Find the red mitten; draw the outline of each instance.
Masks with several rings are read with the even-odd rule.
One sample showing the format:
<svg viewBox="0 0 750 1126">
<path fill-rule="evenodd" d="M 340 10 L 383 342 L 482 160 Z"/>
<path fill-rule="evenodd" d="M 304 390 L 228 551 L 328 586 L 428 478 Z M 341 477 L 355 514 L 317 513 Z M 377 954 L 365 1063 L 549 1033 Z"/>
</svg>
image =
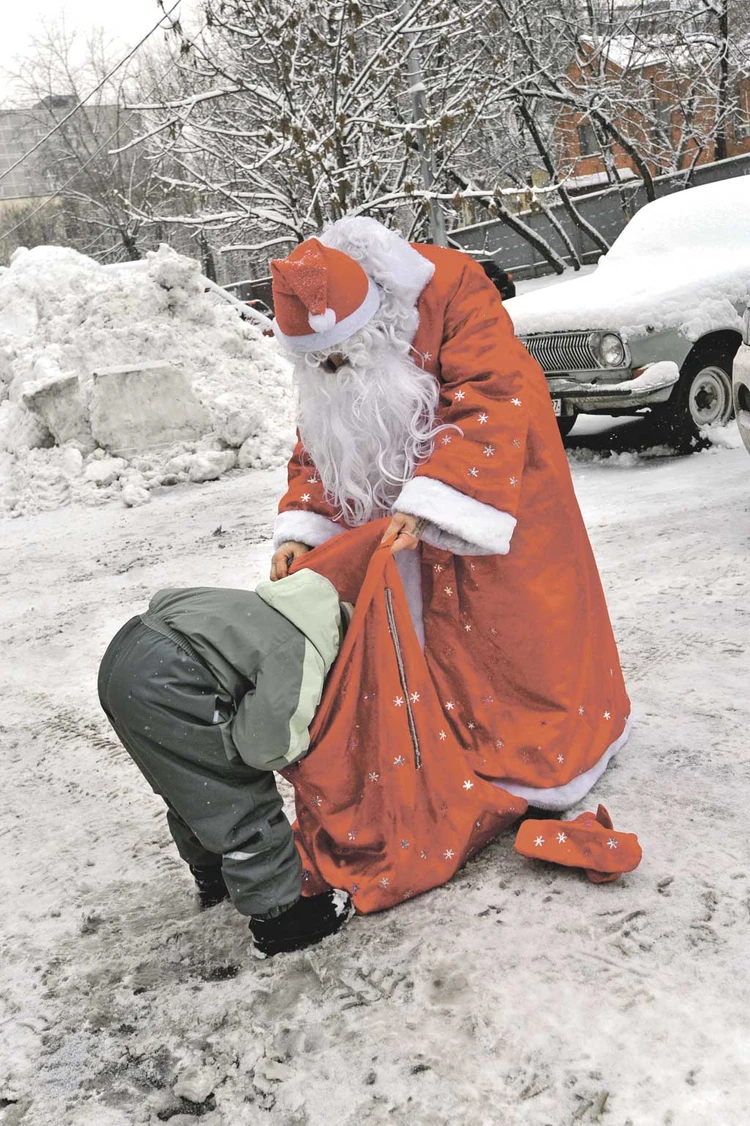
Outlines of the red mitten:
<svg viewBox="0 0 750 1126">
<path fill-rule="evenodd" d="M 609 814 L 603 805 L 599 805 L 597 813 L 585 812 L 571 821 L 547 820 L 526 820 L 520 825 L 515 842 L 515 848 L 522 855 L 567 866 L 584 868 L 589 879 L 596 883 L 609 882 L 618 878 L 620 874 L 634 870 L 641 861 L 642 852 L 636 835 L 615 831 Z"/>
</svg>

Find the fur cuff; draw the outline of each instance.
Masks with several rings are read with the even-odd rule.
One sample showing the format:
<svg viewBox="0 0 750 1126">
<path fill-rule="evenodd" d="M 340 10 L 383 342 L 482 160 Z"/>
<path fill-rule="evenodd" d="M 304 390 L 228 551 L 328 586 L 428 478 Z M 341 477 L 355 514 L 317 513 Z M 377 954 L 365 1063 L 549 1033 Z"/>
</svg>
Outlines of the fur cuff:
<svg viewBox="0 0 750 1126">
<path fill-rule="evenodd" d="M 517 522 L 512 515 L 470 497 L 434 478 L 418 475 L 408 482 L 395 502 L 392 509 L 427 519 L 432 523 L 421 536 L 426 543 L 457 555 L 471 555 L 508 554 L 512 535 Z"/>
<path fill-rule="evenodd" d="M 344 531 L 343 527 L 326 517 L 314 512 L 290 509 L 278 514 L 274 525 L 273 550 L 277 550 L 281 543 L 291 540 L 307 544 L 311 548 L 316 547 Z"/>
</svg>

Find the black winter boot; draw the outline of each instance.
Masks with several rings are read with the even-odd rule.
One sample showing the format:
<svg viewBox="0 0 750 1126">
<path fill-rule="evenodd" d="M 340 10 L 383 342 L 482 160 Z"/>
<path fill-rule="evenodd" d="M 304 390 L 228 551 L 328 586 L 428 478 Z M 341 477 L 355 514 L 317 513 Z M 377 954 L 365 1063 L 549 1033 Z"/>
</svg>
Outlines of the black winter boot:
<svg viewBox="0 0 750 1126">
<path fill-rule="evenodd" d="M 348 922 L 354 911 L 350 897 L 345 891 L 334 889 L 327 892 L 309 897 L 301 897 L 292 906 L 282 913 L 270 918 L 251 917 L 249 926 L 254 939 L 255 948 L 268 956 L 298 950 L 316 944 L 329 935 L 336 933 Z"/>
<path fill-rule="evenodd" d="M 206 910 L 229 898 L 229 893 L 223 878 L 221 866 L 213 865 L 207 866 L 189 865 L 190 871 L 194 878 L 200 910 Z"/>
</svg>

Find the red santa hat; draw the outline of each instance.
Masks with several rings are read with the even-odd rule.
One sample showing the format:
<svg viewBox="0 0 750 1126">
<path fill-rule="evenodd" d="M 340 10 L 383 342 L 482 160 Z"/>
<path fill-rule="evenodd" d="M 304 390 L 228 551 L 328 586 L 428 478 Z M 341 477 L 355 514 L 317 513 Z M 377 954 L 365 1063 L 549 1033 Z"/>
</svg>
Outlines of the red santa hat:
<svg viewBox="0 0 750 1126">
<path fill-rule="evenodd" d="M 271 260 L 271 266 L 275 315 L 273 326 L 275 336 L 285 348 L 300 353 L 329 348 L 345 340 L 367 324 L 380 307 L 379 290 L 357 261 L 343 252 L 324 245 L 314 237 L 302 242 L 285 260 Z"/>
</svg>

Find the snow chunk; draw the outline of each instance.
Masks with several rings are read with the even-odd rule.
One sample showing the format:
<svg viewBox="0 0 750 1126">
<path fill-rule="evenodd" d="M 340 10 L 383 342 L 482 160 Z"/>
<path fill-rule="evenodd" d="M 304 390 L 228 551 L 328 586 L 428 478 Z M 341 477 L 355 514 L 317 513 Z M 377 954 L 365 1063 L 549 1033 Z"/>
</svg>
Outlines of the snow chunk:
<svg viewBox="0 0 750 1126">
<path fill-rule="evenodd" d="M 188 473 L 190 481 L 198 483 L 217 479 L 221 474 L 229 469 L 234 468 L 237 463 L 237 454 L 232 450 L 224 451 L 207 451 L 195 454 L 191 461 Z"/>
<path fill-rule="evenodd" d="M 294 444 L 295 409 L 290 364 L 254 324 L 242 320 L 234 307 L 217 302 L 197 264 L 164 246 L 141 261 L 104 266 L 66 247 L 39 247 L 14 254 L 9 268 L 0 269 L 0 515 L 30 514 L 63 504 L 146 503 L 144 494 L 158 485 L 211 479 L 239 464 L 243 468 L 275 468 L 285 465 Z M 144 478 L 138 485 L 123 471 L 113 478 L 100 468 L 86 473 L 88 465 L 106 456 L 96 445 L 124 460 Z M 75 472 L 60 454 L 60 447 L 76 448 L 85 459 Z M 230 456 L 195 462 L 196 449 L 225 454 L 231 446 Z M 114 369 L 120 369 L 119 394 L 104 382 Z M 139 382 L 125 373 L 143 373 Z"/>
<path fill-rule="evenodd" d="M 188 1066 L 180 1074 L 173 1088 L 174 1094 L 178 1097 L 183 1098 L 194 1104 L 203 1104 L 213 1092 L 215 1084 L 215 1077 L 212 1070 L 206 1067 L 196 1066 Z"/>
<path fill-rule="evenodd" d="M 196 438 L 209 429 L 209 419 L 192 390 L 185 374 L 166 362 L 159 361 L 102 369 L 94 372 L 91 408 L 91 432 L 100 446 L 115 453 L 141 452 L 159 445 L 171 444 L 178 440 Z"/>
</svg>

